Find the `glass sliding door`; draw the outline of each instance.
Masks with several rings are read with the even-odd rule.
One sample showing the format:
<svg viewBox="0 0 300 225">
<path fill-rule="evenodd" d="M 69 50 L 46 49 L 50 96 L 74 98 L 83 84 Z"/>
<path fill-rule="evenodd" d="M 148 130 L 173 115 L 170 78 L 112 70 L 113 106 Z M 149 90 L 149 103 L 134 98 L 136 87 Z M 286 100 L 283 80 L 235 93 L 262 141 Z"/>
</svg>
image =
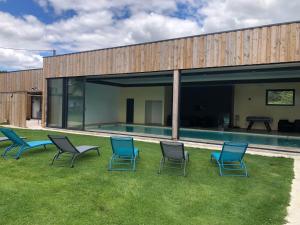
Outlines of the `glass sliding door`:
<svg viewBox="0 0 300 225">
<path fill-rule="evenodd" d="M 80 77 L 76 78 L 68 78 L 67 83 L 67 124 L 66 124 L 68 129 L 73 129 L 82 130 L 84 127 L 83 120 L 84 122 L 84 101 L 85 83 L 85 79 Z"/>
<path fill-rule="evenodd" d="M 51 127 L 55 127 L 62 128 L 63 126 L 63 95 L 64 91 L 63 84 L 63 80 L 62 78 L 56 79 L 57 78 L 53 79 L 48 79 L 48 100 L 47 121 L 47 126 Z"/>
</svg>

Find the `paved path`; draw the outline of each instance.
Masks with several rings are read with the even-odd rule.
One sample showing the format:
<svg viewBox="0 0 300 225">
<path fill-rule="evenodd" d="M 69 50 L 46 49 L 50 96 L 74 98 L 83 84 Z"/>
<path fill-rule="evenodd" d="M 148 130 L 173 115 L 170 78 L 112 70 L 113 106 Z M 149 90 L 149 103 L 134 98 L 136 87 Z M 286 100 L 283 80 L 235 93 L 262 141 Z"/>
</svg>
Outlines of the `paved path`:
<svg viewBox="0 0 300 225">
<path fill-rule="evenodd" d="M 288 208 L 288 214 L 286 218 L 287 224 L 288 225 L 300 225 L 300 157 L 298 157 L 294 159 L 294 172 L 295 176 L 292 185 L 292 189 L 290 194 L 291 196 L 290 204 Z"/>
</svg>

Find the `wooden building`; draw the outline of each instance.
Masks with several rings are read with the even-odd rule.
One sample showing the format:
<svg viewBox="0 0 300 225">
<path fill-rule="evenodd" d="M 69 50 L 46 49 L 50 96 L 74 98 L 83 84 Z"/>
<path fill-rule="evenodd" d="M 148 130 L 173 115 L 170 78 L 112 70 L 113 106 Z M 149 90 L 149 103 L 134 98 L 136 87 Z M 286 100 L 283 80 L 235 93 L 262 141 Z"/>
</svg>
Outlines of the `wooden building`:
<svg viewBox="0 0 300 225">
<path fill-rule="evenodd" d="M 32 115 L 31 114 L 31 104 L 32 96 L 41 96 L 42 91 L 43 87 L 43 73 L 42 69 L 35 69 L 33 70 L 27 70 L 10 72 L 4 73 L 0 73 L 0 123 L 8 123 L 15 126 L 22 127 L 26 127 L 26 119 L 30 119 Z"/>
<path fill-rule="evenodd" d="M 26 95 L 31 92 L 34 87 L 43 92 L 42 121 L 43 126 L 72 129 L 87 130 L 101 130 L 105 124 L 116 124 L 120 123 L 146 125 L 157 125 L 165 127 L 172 126 L 172 139 L 180 139 L 179 128 L 183 126 L 198 128 L 208 124 L 217 127 L 221 116 L 223 121 L 228 120 L 229 126 L 244 129 L 247 124 L 246 117 L 251 116 L 273 117 L 272 129 L 278 129 L 277 123 L 282 119 L 297 120 L 300 116 L 297 112 L 300 107 L 300 56 L 300 21 L 292 22 L 178 38 L 174 39 L 124 46 L 46 57 L 43 62 L 43 70 L 38 70 L 14 72 L 0 75 L 0 91 L 6 105 L 10 106 L 1 107 L 0 118 L 3 121 L 7 120 L 16 125 L 24 126 L 24 112 L 20 117 L 11 112 L 13 107 L 24 107 L 21 111 L 26 112 L 26 103 L 22 106 L 21 102 L 26 102 Z M 293 101 L 284 106 L 274 104 L 267 99 L 269 93 L 271 97 L 283 95 L 290 96 Z M 13 93 L 18 98 L 16 106 L 12 106 L 10 97 Z M 258 125 L 257 129 L 264 128 Z"/>
</svg>

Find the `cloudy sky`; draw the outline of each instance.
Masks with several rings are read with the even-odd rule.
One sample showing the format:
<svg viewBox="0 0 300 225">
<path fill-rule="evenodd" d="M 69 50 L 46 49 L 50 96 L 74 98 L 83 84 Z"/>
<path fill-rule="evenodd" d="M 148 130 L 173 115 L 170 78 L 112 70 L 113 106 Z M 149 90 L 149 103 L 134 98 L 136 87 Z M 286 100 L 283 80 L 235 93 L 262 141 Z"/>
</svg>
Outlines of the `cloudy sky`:
<svg viewBox="0 0 300 225">
<path fill-rule="evenodd" d="M 252 26 L 296 20 L 300 20 L 300 0 L 171 0 L 0 0 L 0 70 L 12 70 L 42 67 L 42 57 L 52 53 L 45 51 L 26 51 L 14 50 L 5 48 L 43 50 L 56 49 L 58 54 L 86 50 L 131 44 L 191 35 Z"/>
</svg>

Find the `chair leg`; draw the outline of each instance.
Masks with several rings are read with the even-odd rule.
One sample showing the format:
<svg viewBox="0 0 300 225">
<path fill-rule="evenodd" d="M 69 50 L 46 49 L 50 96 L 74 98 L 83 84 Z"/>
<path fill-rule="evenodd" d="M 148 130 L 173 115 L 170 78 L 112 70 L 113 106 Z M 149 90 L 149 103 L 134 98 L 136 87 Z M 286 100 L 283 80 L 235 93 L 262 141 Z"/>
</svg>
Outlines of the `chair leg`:
<svg viewBox="0 0 300 225">
<path fill-rule="evenodd" d="M 74 162 L 78 155 L 77 154 L 73 154 L 71 161 L 71 168 L 75 167 L 74 166 Z"/>
<path fill-rule="evenodd" d="M 186 176 L 186 162 L 188 161 L 184 160 L 184 169 L 183 167 L 184 172 L 184 176 Z"/>
<path fill-rule="evenodd" d="M 99 148 L 96 148 L 96 150 L 99 157 L 100 155 L 100 153 Z"/>
<path fill-rule="evenodd" d="M 165 161 L 163 157 L 162 157 L 160 161 L 160 168 L 159 166 L 158 174 L 161 174 L 162 168 L 163 170 L 164 163 Z"/>
<path fill-rule="evenodd" d="M 15 159 L 18 160 L 23 152 L 28 149 L 26 146 L 21 146 L 19 150 L 16 155 Z"/>
<path fill-rule="evenodd" d="M 58 151 L 57 155 L 56 153 L 53 159 L 52 160 L 51 166 L 52 165 L 53 165 L 55 160 L 57 160 L 60 154 L 60 151 Z"/>
<path fill-rule="evenodd" d="M 5 158 L 7 153 L 13 149 L 14 148 L 18 146 L 14 144 L 13 144 L 11 145 L 5 149 L 4 153 L 1 155 L 4 159 Z"/>
<path fill-rule="evenodd" d="M 248 177 L 248 173 L 246 165 L 243 160 L 241 163 L 242 168 L 244 169 L 244 173 L 246 177 Z"/>
<path fill-rule="evenodd" d="M 136 160 L 135 159 L 131 160 L 133 161 L 133 171 L 136 171 Z"/>
<path fill-rule="evenodd" d="M 113 156 L 112 156 L 109 162 L 109 165 L 108 170 L 111 171 L 112 170 Z"/>
<path fill-rule="evenodd" d="M 218 160 L 217 162 L 219 169 L 219 175 L 222 176 L 223 176 L 222 170 L 223 162 L 221 166 L 221 164 Z"/>
</svg>

